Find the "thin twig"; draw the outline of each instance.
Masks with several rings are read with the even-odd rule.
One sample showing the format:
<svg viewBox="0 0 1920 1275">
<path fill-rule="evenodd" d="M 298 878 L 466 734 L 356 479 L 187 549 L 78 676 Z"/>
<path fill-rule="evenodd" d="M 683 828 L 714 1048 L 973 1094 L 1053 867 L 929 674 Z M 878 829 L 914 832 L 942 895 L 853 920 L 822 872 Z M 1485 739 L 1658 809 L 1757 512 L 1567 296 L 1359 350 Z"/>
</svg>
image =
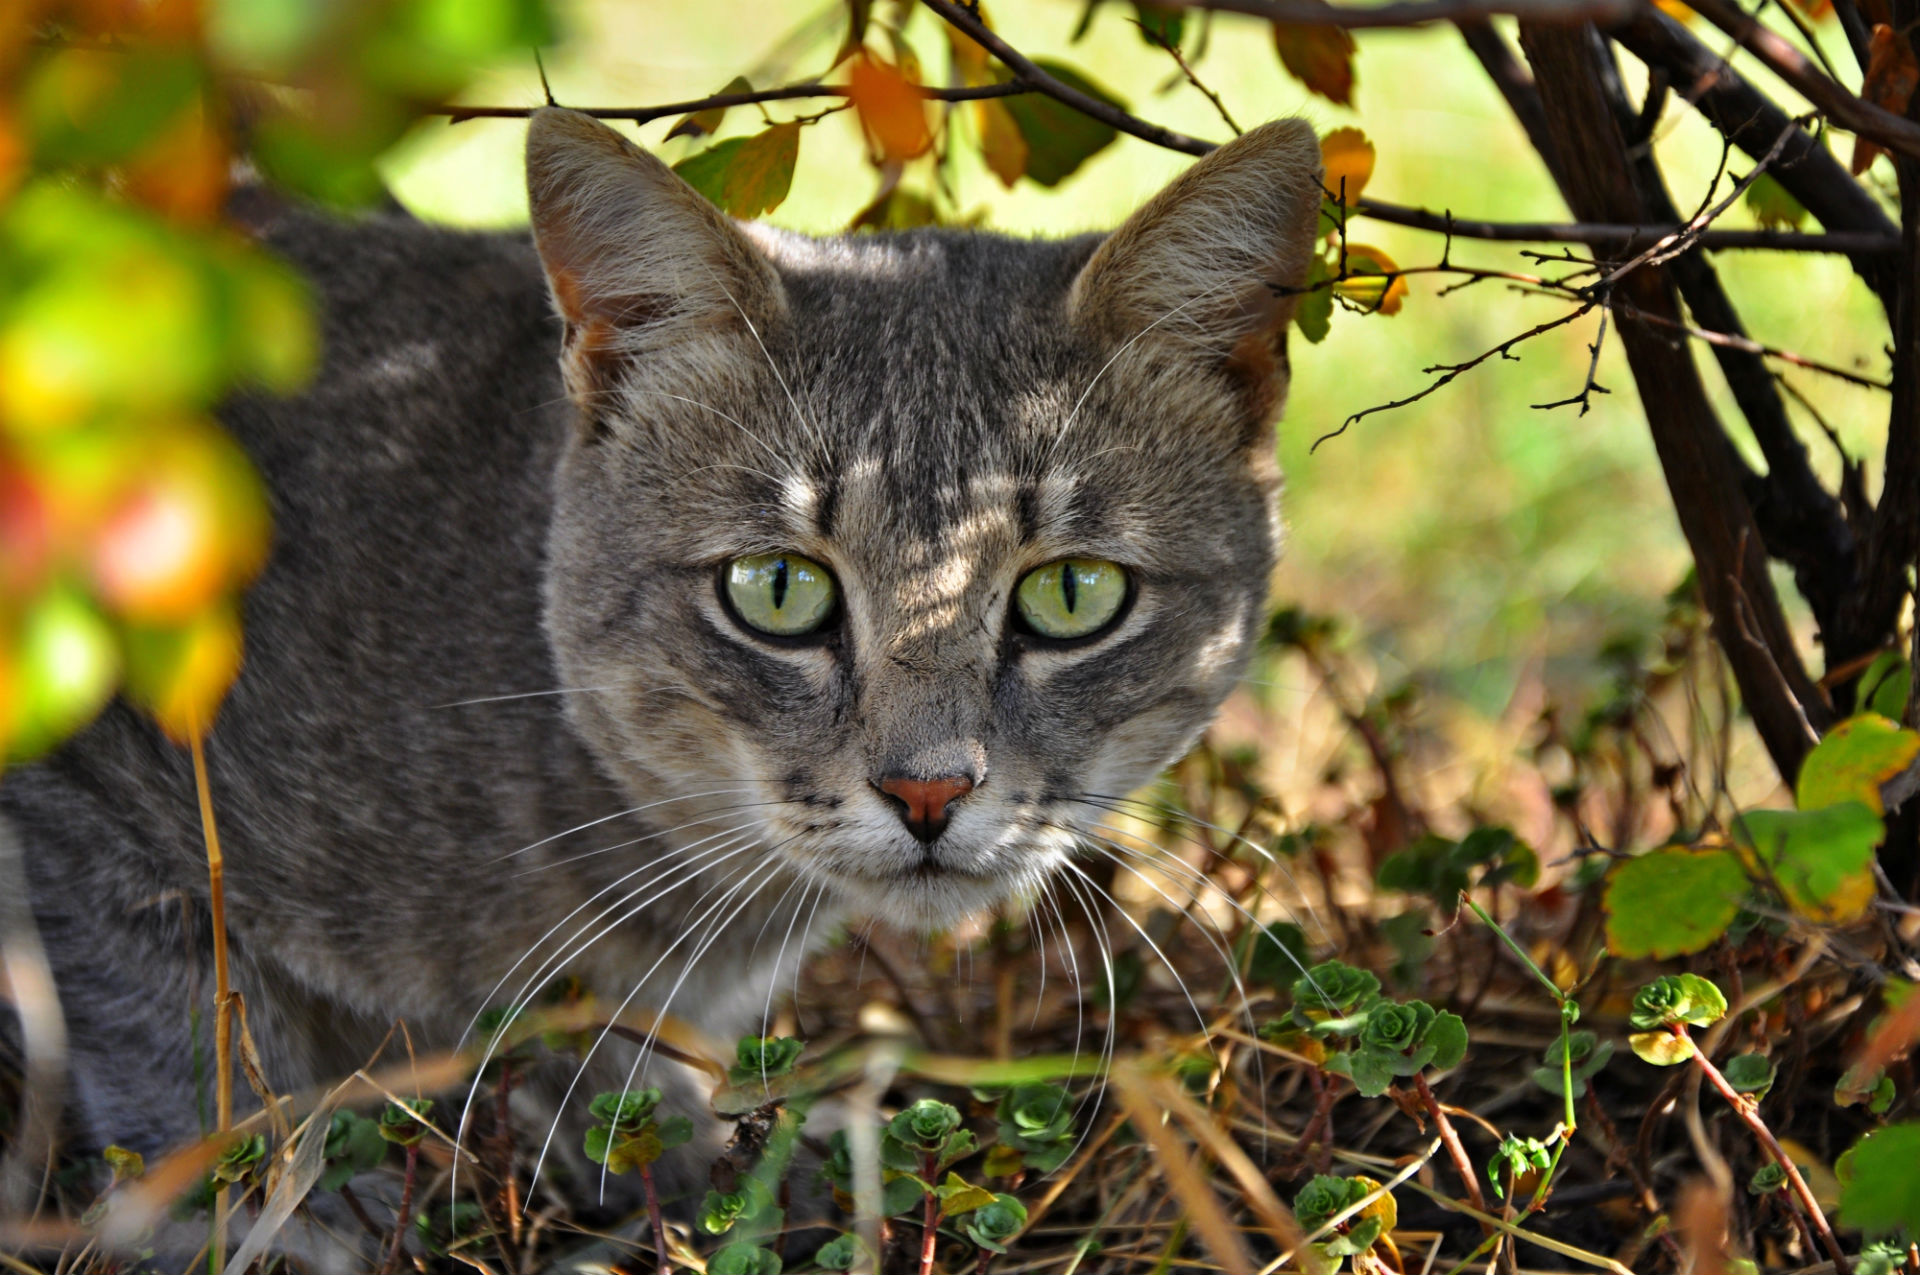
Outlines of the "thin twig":
<svg viewBox="0 0 1920 1275">
<path fill-rule="evenodd" d="M 1505 15 L 1538 22 L 1569 23 L 1610 20 L 1623 17 L 1637 6 L 1632 0 L 1406 0 L 1362 8 L 1338 7 L 1315 0 L 1161 0 L 1169 6 L 1235 12 L 1289 25 L 1366 29 L 1417 26 L 1440 22 L 1472 22 Z"/>
<path fill-rule="evenodd" d="M 1661 240 L 1681 232 L 1683 226 L 1626 223 L 1510 222 L 1462 219 L 1449 212 L 1441 213 L 1364 197 L 1354 204 L 1353 214 L 1384 222 L 1469 239 L 1503 242 L 1542 243 L 1578 243 L 1631 248 L 1638 243 Z M 1899 246 L 1898 236 L 1856 231 L 1822 233 L 1755 229 L 1709 229 L 1694 237 L 1693 245 L 1708 250 L 1762 250 L 1853 255 L 1896 252 Z"/>
<path fill-rule="evenodd" d="M 232 1129 L 232 1003 L 227 946 L 224 891 L 224 861 L 213 810 L 202 730 L 196 722 L 188 733 L 207 860 L 215 979 L 216 1132 L 224 1135 Z M 230 1199 L 225 1182 L 215 1191 L 213 1231 L 209 1248 L 209 1269 L 216 1273 L 225 1268 L 227 1222 Z"/>
<path fill-rule="evenodd" d="M 568 107 L 595 118 L 644 124 L 668 116 L 777 101 L 850 96 L 850 89 L 846 85 L 813 83 L 713 95 L 700 99 L 635 108 L 607 107 Z M 919 95 L 930 101 L 959 102 L 1015 96 L 1036 91 L 1035 87 L 1016 79 L 990 85 L 943 88 L 914 86 Z M 424 114 L 446 116 L 452 124 L 480 118 L 528 118 L 545 106 L 522 107 L 449 104 L 427 110 Z"/>
</svg>

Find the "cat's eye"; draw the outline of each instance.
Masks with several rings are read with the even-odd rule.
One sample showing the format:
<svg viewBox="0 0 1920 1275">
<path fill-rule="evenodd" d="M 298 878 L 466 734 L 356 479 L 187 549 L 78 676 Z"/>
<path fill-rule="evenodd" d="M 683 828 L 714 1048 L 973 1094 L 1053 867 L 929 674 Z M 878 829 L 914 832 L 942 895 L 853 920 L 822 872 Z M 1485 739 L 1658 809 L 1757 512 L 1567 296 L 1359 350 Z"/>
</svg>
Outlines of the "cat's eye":
<svg viewBox="0 0 1920 1275">
<path fill-rule="evenodd" d="M 727 598 L 737 618 L 753 629 L 777 637 L 800 637 L 820 630 L 833 615 L 838 589 L 829 571 L 819 563 L 793 553 L 747 555 L 730 561 L 723 580 Z"/>
<path fill-rule="evenodd" d="M 1110 561 L 1075 558 L 1050 563 L 1025 575 L 1016 588 L 1016 605 L 1019 618 L 1029 630 L 1043 637 L 1064 641 L 1091 636 L 1109 625 L 1119 613 L 1128 594 L 1128 579 L 1124 568 Z"/>
</svg>

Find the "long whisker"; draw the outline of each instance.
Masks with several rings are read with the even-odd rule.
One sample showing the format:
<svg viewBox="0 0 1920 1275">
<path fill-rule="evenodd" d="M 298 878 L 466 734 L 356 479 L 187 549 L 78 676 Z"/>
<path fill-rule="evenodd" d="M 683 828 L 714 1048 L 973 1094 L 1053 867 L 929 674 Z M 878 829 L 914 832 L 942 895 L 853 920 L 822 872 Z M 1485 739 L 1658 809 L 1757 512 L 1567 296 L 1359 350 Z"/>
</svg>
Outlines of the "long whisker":
<svg viewBox="0 0 1920 1275">
<path fill-rule="evenodd" d="M 734 803 L 719 807 L 706 815 L 663 830 L 536 866 L 514 874 L 516 879 L 567 866 L 592 858 L 651 841 L 678 831 L 714 822 L 719 818 L 745 810 L 792 803 L 780 800 Z"/>
<path fill-rule="evenodd" d="M 741 318 L 783 391 L 797 418 L 808 429 L 828 466 L 833 464 L 832 454 L 823 435 L 815 424 L 801 409 L 786 379 L 765 345 L 756 327 L 744 309 L 720 280 L 714 275 L 713 282 L 727 298 Z"/>
<path fill-rule="evenodd" d="M 1108 902 L 1116 913 L 1129 924 L 1165 967 L 1189 1005 L 1208 1053 L 1218 1064 L 1218 1053 L 1213 1044 L 1209 1026 L 1181 973 L 1144 927 L 1101 886 L 1070 861 L 1065 861 L 1062 866 L 1082 879 L 1089 889 Z"/>
<path fill-rule="evenodd" d="M 1102 958 L 1108 993 L 1108 1015 L 1097 1071 L 1101 1079 L 1109 1074 L 1117 1041 L 1116 1035 L 1119 1010 L 1116 980 L 1113 967 L 1111 938 L 1094 905 L 1069 876 L 1056 877 L 1068 891 L 1088 921 L 1090 933 Z M 1076 1155 L 1091 1131 L 1092 1118 L 1082 1120 L 1083 1113 L 1089 1117 L 1097 1116 L 1104 1097 L 1104 1085 L 1096 1083 L 1076 1108 L 1075 1117 L 1081 1124 L 1081 1131 L 1069 1156 Z M 1080 1052 L 1076 1046 L 1075 1063 Z M 1090 1100 L 1092 1110 L 1087 1111 Z"/>
<path fill-rule="evenodd" d="M 584 830 L 663 805 L 714 796 L 733 795 L 757 790 L 750 787 L 739 787 L 673 796 L 646 803 L 591 820 L 499 856 L 488 862 L 496 863 L 512 858 Z"/>
<path fill-rule="evenodd" d="M 656 390 L 628 388 L 625 392 L 629 394 L 644 394 L 676 400 L 709 412 L 734 426 L 769 454 L 776 463 L 787 464 L 790 476 L 793 472 L 790 462 L 777 450 L 736 418 L 706 403 L 682 395 Z"/>
<path fill-rule="evenodd" d="M 428 706 L 435 710 L 552 696 L 598 692 L 610 692 L 619 688 L 609 686 L 565 687 L 543 690 L 478 697 Z"/>
</svg>

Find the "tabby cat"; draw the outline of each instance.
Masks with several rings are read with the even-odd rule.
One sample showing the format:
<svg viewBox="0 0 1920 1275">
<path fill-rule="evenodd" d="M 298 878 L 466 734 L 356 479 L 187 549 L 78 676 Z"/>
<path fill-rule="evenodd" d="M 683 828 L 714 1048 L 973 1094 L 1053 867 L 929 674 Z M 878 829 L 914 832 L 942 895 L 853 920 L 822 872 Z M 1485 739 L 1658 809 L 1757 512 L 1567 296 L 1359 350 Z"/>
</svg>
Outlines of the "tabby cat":
<svg viewBox="0 0 1920 1275">
<path fill-rule="evenodd" d="M 1316 138 L 1300 120 L 1263 125 L 1200 160 L 1114 233 L 1043 242 L 950 229 L 819 239 L 729 221 L 659 162 L 586 115 L 548 108 L 532 119 L 527 152 L 533 235 L 455 233 L 391 214 L 346 221 L 281 207 L 256 229 L 311 280 L 324 312 L 325 368 L 304 396 L 234 400 L 222 413 L 269 483 L 278 543 L 246 606 L 249 658 L 207 744 L 223 839 L 233 974 L 268 1081 L 286 1092 L 351 1072 L 401 1018 L 419 1049 L 454 1046 L 482 1009 L 530 999 L 565 972 L 612 1006 L 669 1011 L 725 1039 L 761 1022 L 775 986 L 812 942 L 852 916 L 934 928 L 1073 872 L 1079 833 L 1190 745 L 1244 669 L 1280 541 L 1272 428 L 1288 379 L 1284 333 L 1312 251 L 1321 196 Z M 0 803 L 28 851 L 31 897 L 67 1015 L 74 1094 L 86 1136 L 153 1153 L 198 1134 L 208 1083 L 195 1037 L 213 994 L 207 878 L 188 756 L 119 704 L 57 755 L 7 777 Z"/>
</svg>

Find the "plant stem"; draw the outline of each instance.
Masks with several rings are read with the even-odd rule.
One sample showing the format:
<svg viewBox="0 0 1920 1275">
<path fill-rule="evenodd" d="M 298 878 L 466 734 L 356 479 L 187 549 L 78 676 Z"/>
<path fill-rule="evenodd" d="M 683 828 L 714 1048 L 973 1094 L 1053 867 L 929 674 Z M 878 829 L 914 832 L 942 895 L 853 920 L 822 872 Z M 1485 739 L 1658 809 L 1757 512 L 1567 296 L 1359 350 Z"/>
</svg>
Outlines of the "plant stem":
<svg viewBox="0 0 1920 1275">
<path fill-rule="evenodd" d="M 419 1143 L 417 1139 L 406 1146 L 406 1158 L 401 1197 L 392 1243 L 380 1270 L 382 1275 L 387 1275 L 397 1269 L 404 1247 L 405 1234 L 411 1220 L 413 1198 L 416 1184 L 419 1152 Z"/>
<path fill-rule="evenodd" d="M 919 1275 L 931 1275 L 934 1263 L 937 1240 L 937 1228 L 940 1215 L 940 1202 L 932 1187 L 938 1171 L 937 1153 L 926 1153 L 922 1159 L 923 1170 L 929 1186 L 924 1202 L 924 1225 L 919 1267 Z"/>
<path fill-rule="evenodd" d="M 232 1009 L 224 899 L 224 861 L 214 816 L 202 732 L 197 725 L 188 735 L 207 858 L 215 983 L 216 1131 L 223 1135 L 232 1129 Z M 221 1184 L 215 1195 L 213 1229 L 208 1252 L 209 1272 L 216 1275 L 224 1269 L 230 1200 L 227 1185 Z"/>
<path fill-rule="evenodd" d="M 1483 1213 L 1488 1211 L 1476 1173 L 1452 1124 L 1431 1089 L 1423 1073 L 1416 1073 L 1414 1077 L 1417 1092 L 1434 1120 L 1436 1128 L 1465 1187 L 1470 1203 L 1477 1210 Z"/>
<path fill-rule="evenodd" d="M 1782 1148 L 1758 1113 L 1757 1106 L 1733 1088 L 1720 1071 L 1707 1058 L 1696 1042 L 1691 1057 L 1706 1079 L 1715 1087 L 1754 1134 L 1771 1158 L 1781 1167 L 1801 1205 L 1807 1214 L 1840 1275 L 1849 1275 L 1850 1266 L 1817 1201 L 1798 1169 Z M 1672 1027 L 1676 1035 L 1690 1039 L 1684 1025 L 1676 1024 Z"/>
<path fill-rule="evenodd" d="M 642 1163 L 638 1169 L 657 1252 L 659 1275 L 671 1275 L 672 1268 L 669 1259 L 664 1222 L 650 1166 Z"/>
</svg>

